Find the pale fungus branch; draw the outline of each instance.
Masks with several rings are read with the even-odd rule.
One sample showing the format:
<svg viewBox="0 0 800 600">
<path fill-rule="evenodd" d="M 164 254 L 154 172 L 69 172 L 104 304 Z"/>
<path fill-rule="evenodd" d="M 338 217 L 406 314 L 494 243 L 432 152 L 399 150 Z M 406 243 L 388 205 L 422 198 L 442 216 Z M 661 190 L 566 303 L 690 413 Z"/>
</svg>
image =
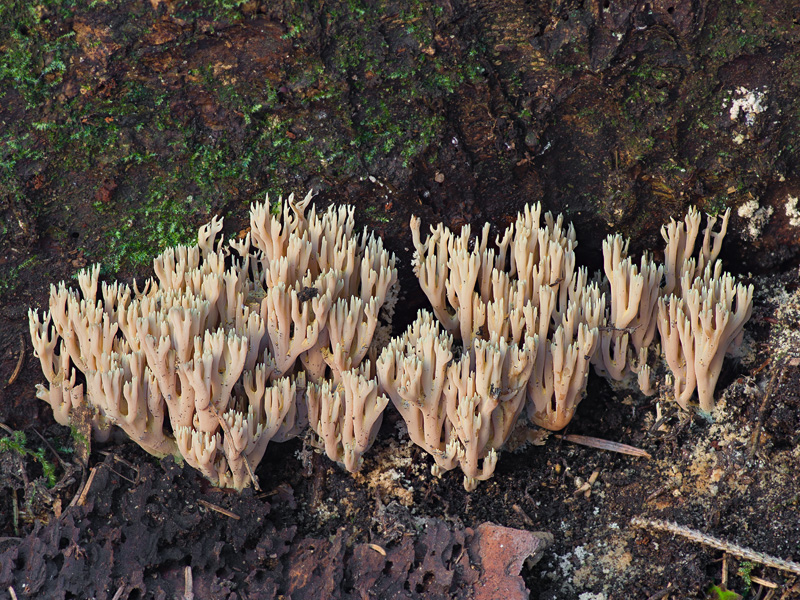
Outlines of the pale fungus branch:
<svg viewBox="0 0 800 600">
<path fill-rule="evenodd" d="M 376 369 L 381 388 L 388 394 L 393 404 L 406 422 L 409 436 L 414 443 L 433 456 L 435 462 L 434 473 L 450 470 L 456 466 L 456 456 L 448 451 L 452 426 L 448 423 L 443 389 L 447 379 L 447 370 L 453 355 L 451 350 L 452 336 L 440 330 L 439 323 L 426 311 L 420 311 L 417 318 L 401 337 L 393 339 L 382 352 L 376 363 Z"/>
<path fill-rule="evenodd" d="M 632 373 L 637 373 L 641 391 L 645 393 L 653 391 L 649 379 L 649 368 L 641 359 L 652 342 L 656 329 L 656 310 L 664 268 L 655 263 L 649 255 L 643 255 L 638 268 L 627 254 L 628 242 L 618 235 L 607 237 L 603 244 L 604 270 L 610 291 L 610 304 L 609 313 L 604 319 L 599 342 L 599 351 L 593 360 L 596 371 L 614 381 L 621 381 Z"/>
<path fill-rule="evenodd" d="M 314 432 L 321 438 L 324 449 L 328 457 L 343 464 L 349 472 L 358 472 L 363 462 L 362 455 L 373 443 L 381 424 L 383 411 L 390 400 L 384 394 L 378 395 L 378 385 L 374 380 L 367 377 L 370 369 L 369 360 L 360 368 L 341 372 L 341 384 L 324 381 L 321 385 L 309 384 L 307 396 L 309 423 Z"/>
<path fill-rule="evenodd" d="M 488 248 L 489 226 L 484 227 L 479 239 L 470 241 L 470 228 L 465 226 L 458 236 L 442 225 L 431 228 L 431 235 L 423 242 L 419 234 L 420 221 L 413 217 L 411 225 L 416 250 L 414 260 L 415 270 L 440 322 L 448 331 L 460 337 L 464 348 L 470 348 L 474 339 L 495 340 L 520 348 L 524 347 L 528 338 L 536 338 L 536 352 L 526 382 L 528 414 L 535 424 L 559 430 L 567 424 L 584 392 L 589 360 L 597 345 L 598 330 L 605 308 L 605 299 L 596 284 L 589 284 L 586 269 L 576 269 L 575 250 L 577 243 L 574 228 L 570 225 L 565 228 L 563 215 L 544 214 L 543 224 L 541 206 L 537 204 L 525 208 L 496 241 L 496 248 Z"/>
</svg>

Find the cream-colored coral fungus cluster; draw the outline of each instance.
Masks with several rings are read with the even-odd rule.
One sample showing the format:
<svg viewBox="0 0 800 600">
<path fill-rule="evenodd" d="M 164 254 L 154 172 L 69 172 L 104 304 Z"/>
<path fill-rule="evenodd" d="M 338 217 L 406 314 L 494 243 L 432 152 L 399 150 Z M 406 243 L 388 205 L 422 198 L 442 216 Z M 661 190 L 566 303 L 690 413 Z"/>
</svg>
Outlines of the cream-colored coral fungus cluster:
<svg viewBox="0 0 800 600">
<path fill-rule="evenodd" d="M 332 207 L 319 216 L 306 199 L 265 204 L 251 206 L 250 233 L 236 242 L 217 239 L 223 223 L 216 219 L 200 230 L 196 246 L 169 249 L 154 260 L 155 278 L 142 287 L 103 283 L 98 296 L 98 267 L 79 274 L 80 293 L 61 284 L 51 288 L 49 313 L 29 312 L 31 335 L 50 387 L 38 387 L 38 396 L 52 405 L 57 421 L 66 425 L 81 406 L 90 408 L 96 438 L 105 439 L 117 427 L 153 455 L 181 457 L 216 484 L 241 489 L 249 485 L 270 440 L 285 441 L 311 426 L 327 456 L 356 472 L 380 425 L 384 408 L 391 401 L 405 421 L 411 441 L 433 456 L 435 475 L 460 466 L 467 491 L 493 475 L 500 452 L 524 412 L 532 423 L 556 431 L 567 426 L 585 392 L 589 366 L 613 381 L 636 380 L 644 394 L 653 393 L 652 370 L 660 355 L 656 332 L 672 376 L 676 401 L 685 409 L 696 387 L 702 409 L 710 410 L 724 354 L 738 344 L 752 308 L 752 288 L 737 284 L 717 260 L 729 217 L 726 212 L 718 232 L 710 216 L 696 256 L 701 216 L 693 209 L 682 223 L 673 221 L 662 231 L 666 244 L 664 266 L 645 255 L 638 266 L 627 256 L 628 242 L 611 235 L 603 245 L 604 275 L 590 280 L 586 267 L 576 267 L 574 228 L 537 205 L 527 206 L 491 245 L 489 223 L 475 239 L 467 225 L 457 234 L 440 224 L 422 241 L 419 218 L 410 221 L 415 252 L 413 268 L 434 312 L 422 311 L 402 335 L 390 340 L 381 317 L 391 317 L 397 296 L 395 260 L 372 233 L 355 233 L 352 207 Z"/>
<path fill-rule="evenodd" d="M 675 398 L 684 409 L 697 387 L 701 410 L 713 409 L 713 393 L 725 353 L 736 348 L 752 309 L 752 286 L 738 285 L 717 259 L 730 214 L 726 212 L 720 230 L 715 233 L 716 218 L 709 217 L 697 258 L 694 254 L 701 223 L 700 213 L 692 209 L 683 223 L 673 221 L 661 231 L 667 244 L 663 267 L 645 253 L 638 267 L 627 254 L 629 244 L 619 236 L 609 236 L 603 245 L 605 278 L 590 281 L 585 268 L 575 268 L 576 235 L 572 226 L 564 226 L 563 216 L 541 215 L 541 205 L 527 206 L 490 247 L 488 223 L 475 239 L 467 225 L 457 235 L 439 223 L 423 242 L 418 218 L 411 219 L 415 272 L 434 312 L 422 311 L 404 335 L 385 348 L 377 362 L 379 380 L 407 424 L 411 440 L 435 457 L 434 473 L 461 466 L 467 490 L 493 474 L 499 449 L 507 442 L 519 414 L 526 408 L 531 423 L 556 431 L 567 426 L 585 392 L 589 366 L 612 381 L 623 381 L 634 377 L 643 393 L 652 395 L 651 364 L 661 352 L 650 352 L 658 330 L 664 355 L 673 375 Z"/>
<path fill-rule="evenodd" d="M 700 229 L 701 215 L 692 208 L 682 223 L 673 221 L 661 231 L 667 244 L 665 254 L 665 286 L 658 303 L 658 323 L 663 353 L 672 373 L 675 400 L 685 409 L 696 388 L 698 393 L 700 409 L 708 412 L 714 408 L 714 391 L 726 353 L 732 353 L 741 345 L 744 325 L 751 317 L 753 287 L 737 283 L 731 274 L 722 271 L 722 263 L 717 259 L 728 224 L 730 209 L 725 213 L 719 232 L 712 231 L 717 218 L 709 216 L 697 257 L 693 253 Z"/>
<path fill-rule="evenodd" d="M 415 251 L 414 269 L 435 313 L 422 312 L 406 333 L 385 348 L 377 362 L 379 380 L 406 421 L 411 439 L 432 454 L 436 462 L 435 472 L 461 466 L 467 490 L 493 474 L 499 449 L 505 444 L 521 412 L 526 409 L 534 424 L 557 430 L 568 424 L 584 390 L 591 356 L 595 349 L 605 301 L 596 283 L 589 283 L 586 269 L 575 269 L 575 229 L 563 227 L 563 218 L 546 213 L 542 224 L 539 204 L 525 209 L 496 242 L 496 248 L 488 247 L 490 226 L 484 226 L 480 238 L 472 241 L 468 225 L 457 235 L 441 224 L 422 242 L 419 219 L 412 219 L 411 225 Z M 453 335 L 461 340 L 460 356 L 454 361 Z"/>
<path fill-rule="evenodd" d="M 51 287 L 49 309 L 42 319 L 34 309 L 29 314 L 31 337 L 50 387 L 39 386 L 37 396 L 51 404 L 57 422 L 68 425 L 73 411 L 84 405 L 91 408 L 95 439 L 107 439 L 116 426 L 154 456 L 176 455 L 197 469 L 215 484 L 240 489 L 248 486 L 270 440 L 283 441 L 300 434 L 308 422 L 323 437 L 328 455 L 355 470 L 377 431 L 387 399 L 375 394 L 367 355 L 379 324 L 380 309 L 391 311 L 396 300 L 394 259 L 371 233 L 355 233 L 353 207 L 330 208 L 319 216 L 313 207 L 307 216 L 310 193 L 302 202 L 290 198 L 272 207 L 278 214 L 271 214 L 269 203 L 251 205 L 250 231 L 244 239 L 227 243 L 217 238 L 223 222 L 216 219 L 200 230 L 196 246 L 171 248 L 154 260 L 155 280 L 149 279 L 142 287 L 103 283 L 98 293 L 99 266 L 79 274 L 80 293 L 62 283 Z"/>
</svg>

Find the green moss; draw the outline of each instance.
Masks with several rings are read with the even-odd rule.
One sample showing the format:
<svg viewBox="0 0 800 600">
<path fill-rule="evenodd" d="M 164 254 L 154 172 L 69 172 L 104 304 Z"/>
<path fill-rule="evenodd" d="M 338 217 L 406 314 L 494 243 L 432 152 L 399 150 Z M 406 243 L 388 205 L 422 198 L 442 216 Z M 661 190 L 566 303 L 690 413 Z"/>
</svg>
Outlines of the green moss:
<svg viewBox="0 0 800 600">
<path fill-rule="evenodd" d="M 191 195 L 182 199 L 175 196 L 168 195 L 161 190 L 168 187 L 176 187 L 175 182 L 170 182 L 162 177 L 157 177 L 152 181 L 150 192 L 135 209 L 128 211 L 126 215 L 117 215 L 109 221 L 123 225 L 108 230 L 104 234 L 99 258 L 106 272 L 116 273 L 124 267 L 142 268 L 151 265 L 154 257 L 168 247 L 194 243 L 198 224 L 195 217 L 199 209 L 211 215 L 208 203 L 198 202 Z M 110 214 L 111 210 L 101 203 L 95 203 L 95 209 L 104 214 Z"/>
<path fill-rule="evenodd" d="M 382 223 L 386 223 L 391 222 L 389 218 L 385 213 L 381 211 L 375 206 L 368 206 L 363 212 L 366 218 L 374 221 Z"/>
<path fill-rule="evenodd" d="M 751 576 L 752 570 L 757 566 L 753 562 L 747 561 L 742 561 L 737 571 L 737 575 L 742 578 L 745 584 L 744 592 L 747 593 L 752 586 L 752 581 Z"/>
<path fill-rule="evenodd" d="M 29 457 L 35 460 L 39 464 L 42 469 L 42 473 L 48 487 L 51 488 L 55 486 L 57 482 L 56 471 L 56 466 L 45 457 L 46 452 L 44 448 L 40 448 L 32 450 L 27 447 L 27 438 L 23 431 L 15 431 L 11 434 L 0 438 L 0 453 L 7 452 L 14 452 L 23 457 Z"/>
<path fill-rule="evenodd" d="M 49 91 L 60 83 L 67 68 L 67 56 L 75 47 L 74 32 L 60 34 L 51 32 L 50 24 L 72 16 L 76 2 L 72 0 L 53 0 L 37 3 L 20 0 L 7 0 L 0 4 L 0 47 L 4 49 L 0 54 L 0 82 L 9 84 L 20 93 L 29 109 L 43 103 L 49 96 Z"/>
<path fill-rule="evenodd" d="M 624 101 L 628 109 L 644 106 L 662 105 L 668 101 L 670 92 L 677 85 L 681 78 L 681 74 L 676 69 L 667 69 L 644 61 L 631 71 L 628 77 L 628 94 Z"/>
<path fill-rule="evenodd" d="M 732 591 L 726 589 L 724 585 L 719 586 L 713 585 L 708 591 L 707 600 L 741 600 L 742 596 Z"/>
</svg>

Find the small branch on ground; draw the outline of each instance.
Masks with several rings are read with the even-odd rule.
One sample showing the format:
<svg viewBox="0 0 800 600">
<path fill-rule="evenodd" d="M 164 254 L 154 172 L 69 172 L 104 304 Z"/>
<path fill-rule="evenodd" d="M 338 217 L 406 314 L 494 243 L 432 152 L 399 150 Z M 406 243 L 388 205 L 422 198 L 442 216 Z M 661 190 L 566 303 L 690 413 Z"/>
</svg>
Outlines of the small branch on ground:
<svg viewBox="0 0 800 600">
<path fill-rule="evenodd" d="M 77 497 L 78 498 L 76 504 L 80 506 L 84 505 L 89 490 L 91 486 L 97 470 L 97 467 L 92 467 L 89 474 L 88 478 L 80 493 Z"/>
<path fill-rule="evenodd" d="M 185 583 L 184 596 L 183 600 L 194 600 L 193 587 L 193 580 L 191 566 L 186 566 L 184 571 L 185 575 Z"/>
<path fill-rule="evenodd" d="M 207 501 L 200 499 L 198 503 L 210 509 L 220 513 L 234 519 L 239 520 L 240 516 L 235 513 L 217 505 L 211 503 Z"/>
<path fill-rule="evenodd" d="M 740 558 L 754 562 L 783 571 L 800 575 L 800 563 L 782 559 L 738 545 L 668 521 L 646 519 L 639 517 L 634 517 L 631 521 L 632 525 L 641 528 L 669 532 L 686 538 L 697 543 L 712 547 Z"/>
<path fill-rule="evenodd" d="M 18 377 L 24 363 L 25 355 L 25 344 L 24 339 L 22 335 L 20 335 L 20 349 L 18 361 L 15 368 L 6 384 L 10 385 L 14 383 Z"/>
</svg>

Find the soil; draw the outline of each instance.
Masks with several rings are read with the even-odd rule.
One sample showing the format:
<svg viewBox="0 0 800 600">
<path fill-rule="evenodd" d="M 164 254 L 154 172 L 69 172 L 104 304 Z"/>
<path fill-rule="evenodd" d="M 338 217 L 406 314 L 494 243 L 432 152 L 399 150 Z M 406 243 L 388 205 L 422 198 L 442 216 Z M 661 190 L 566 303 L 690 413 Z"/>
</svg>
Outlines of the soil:
<svg viewBox="0 0 800 600">
<path fill-rule="evenodd" d="M 800 286 L 800 169 L 800 9 L 794 0 L 689 0 L 413 1 L 104 0 L 95 2 L 6 0 L 0 14 L 0 424 L 0 598 L 485 598 L 725 598 L 724 587 L 746 598 L 800 598 L 800 578 L 790 572 L 649 526 L 636 527 L 631 519 L 663 520 L 782 559 L 800 561 Z M 566 433 L 630 444 L 650 453 L 650 460 L 582 446 L 555 435 L 502 452 L 494 478 L 467 494 L 457 472 L 431 477 L 431 459 L 407 440 L 397 415 L 389 412 L 361 473 L 353 476 L 311 450 L 308 439 L 271 445 L 257 472 L 262 492 L 214 490 L 192 469 L 150 457 L 129 441 L 86 450 L 33 394 L 43 377 L 28 338 L 26 310 L 45 306 L 49 286 L 98 261 L 105 280 L 148 277 L 153 256 L 168 246 L 188 241 L 212 215 L 224 215 L 226 235 L 246 228 L 250 201 L 309 189 L 317 191 L 317 204 L 354 203 L 359 224 L 375 229 L 398 257 L 402 298 L 393 324 L 398 334 L 427 303 L 410 270 L 409 216 L 416 214 L 427 224 L 506 226 L 526 202 L 538 202 L 574 222 L 580 244 L 577 262 L 598 269 L 602 239 L 613 230 L 632 238 L 631 253 L 662 252 L 660 226 L 692 205 L 713 213 L 734 209 L 722 257 L 726 268 L 757 289 L 741 356 L 726 362 L 712 415 L 682 412 L 664 391 L 649 400 L 591 375 L 588 393 Z"/>
</svg>

